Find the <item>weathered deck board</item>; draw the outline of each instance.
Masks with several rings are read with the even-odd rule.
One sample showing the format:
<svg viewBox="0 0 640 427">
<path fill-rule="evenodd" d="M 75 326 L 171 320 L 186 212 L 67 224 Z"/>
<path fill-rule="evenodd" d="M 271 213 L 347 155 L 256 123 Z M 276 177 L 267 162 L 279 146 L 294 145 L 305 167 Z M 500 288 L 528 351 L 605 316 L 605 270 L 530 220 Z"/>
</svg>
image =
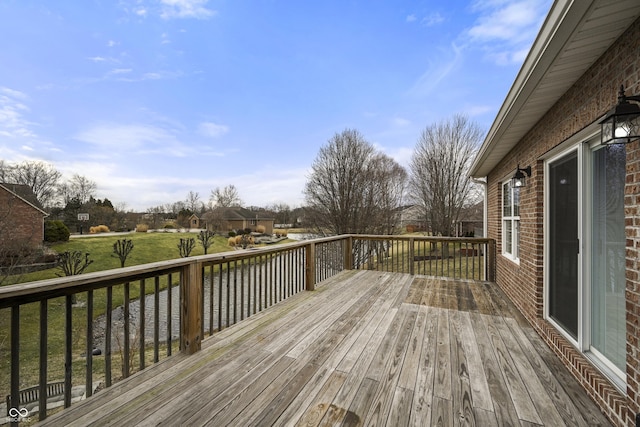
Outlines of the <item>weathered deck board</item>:
<svg viewBox="0 0 640 427">
<path fill-rule="evenodd" d="M 410 426 L 453 425 L 610 425 L 583 391 L 500 291 L 492 284 L 370 271 L 346 271 L 328 280 L 315 292 L 303 292 L 205 340 L 202 351 L 190 356 L 177 355 L 149 368 L 44 421 L 45 425 L 125 424 L 130 425 L 257 425 L 299 426 L 368 425 Z"/>
</svg>

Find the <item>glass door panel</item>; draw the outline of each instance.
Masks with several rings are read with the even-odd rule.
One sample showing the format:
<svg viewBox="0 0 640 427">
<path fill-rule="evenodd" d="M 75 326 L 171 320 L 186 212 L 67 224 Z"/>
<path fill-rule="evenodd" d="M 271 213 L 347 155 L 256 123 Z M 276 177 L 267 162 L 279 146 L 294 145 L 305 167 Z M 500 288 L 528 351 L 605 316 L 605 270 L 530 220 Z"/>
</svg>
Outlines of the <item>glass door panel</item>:
<svg viewBox="0 0 640 427">
<path fill-rule="evenodd" d="M 625 237 L 624 198 L 626 146 L 618 144 L 607 146 L 594 152 L 592 156 L 592 212 L 591 235 L 592 246 L 591 261 L 591 346 L 623 372 L 626 366 L 625 281 Z"/>
<path fill-rule="evenodd" d="M 549 164 L 549 297 L 549 316 L 574 338 L 578 339 L 578 258 L 579 254 L 578 227 L 578 163 L 577 152 L 573 152 Z"/>
</svg>

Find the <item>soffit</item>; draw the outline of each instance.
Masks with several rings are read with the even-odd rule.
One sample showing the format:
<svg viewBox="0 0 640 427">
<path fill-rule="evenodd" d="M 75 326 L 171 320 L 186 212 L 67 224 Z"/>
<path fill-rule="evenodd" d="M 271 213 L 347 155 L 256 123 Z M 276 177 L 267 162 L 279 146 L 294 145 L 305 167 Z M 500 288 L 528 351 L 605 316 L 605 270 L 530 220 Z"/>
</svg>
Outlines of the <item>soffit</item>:
<svg viewBox="0 0 640 427">
<path fill-rule="evenodd" d="M 605 0 L 556 0 L 553 5 L 528 55 L 492 125 L 471 167 L 470 175 L 474 177 L 485 177 L 560 98 L 595 62 L 640 15 L 640 0 L 621 0 L 617 1 Z M 615 101 L 615 93 L 612 93 L 612 106 Z"/>
</svg>

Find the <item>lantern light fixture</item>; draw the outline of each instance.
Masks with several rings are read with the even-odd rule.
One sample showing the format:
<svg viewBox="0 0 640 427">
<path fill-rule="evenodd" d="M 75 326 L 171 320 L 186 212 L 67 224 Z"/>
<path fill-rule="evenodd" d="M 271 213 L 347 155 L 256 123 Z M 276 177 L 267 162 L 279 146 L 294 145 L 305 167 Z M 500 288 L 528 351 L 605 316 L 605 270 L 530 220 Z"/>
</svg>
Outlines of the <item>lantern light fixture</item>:
<svg viewBox="0 0 640 427">
<path fill-rule="evenodd" d="M 640 104 L 640 95 L 627 96 L 625 93 L 624 85 L 621 85 L 618 97 L 618 104 L 608 112 L 605 117 L 600 123 L 601 127 L 601 144 L 604 145 L 629 143 L 633 140 L 640 138 Z"/>
<path fill-rule="evenodd" d="M 526 177 L 531 177 L 531 165 L 524 168 L 520 168 L 518 163 L 517 169 L 512 179 L 512 186 L 515 188 L 526 187 Z"/>
</svg>

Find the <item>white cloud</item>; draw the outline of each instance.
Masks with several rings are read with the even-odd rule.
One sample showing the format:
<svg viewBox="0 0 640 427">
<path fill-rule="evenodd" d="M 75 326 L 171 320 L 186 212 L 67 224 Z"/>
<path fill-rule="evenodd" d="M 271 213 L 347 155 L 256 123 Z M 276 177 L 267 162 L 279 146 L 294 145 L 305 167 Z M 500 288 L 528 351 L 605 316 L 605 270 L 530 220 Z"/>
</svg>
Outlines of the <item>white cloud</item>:
<svg viewBox="0 0 640 427">
<path fill-rule="evenodd" d="M 415 15 L 416 14 L 411 14 L 406 17 L 406 22 L 415 22 L 417 19 Z"/>
<path fill-rule="evenodd" d="M 96 157 L 106 158 L 121 155 L 144 154 L 154 153 L 180 157 L 185 156 L 191 151 L 181 143 L 173 131 L 157 126 L 145 124 L 108 124 L 104 123 L 93 126 L 76 134 L 75 139 L 95 146 L 92 152 L 97 153 Z"/>
<path fill-rule="evenodd" d="M 431 93 L 438 87 L 440 83 L 447 78 L 450 73 L 457 69 L 462 62 L 463 57 L 461 48 L 452 42 L 450 51 L 445 53 L 449 58 L 440 58 L 430 61 L 429 69 L 421 75 L 410 90 L 410 93 L 417 96 L 425 96 Z"/>
<path fill-rule="evenodd" d="M 160 0 L 162 7 L 161 17 L 164 19 L 181 18 L 187 18 L 206 19 L 216 14 L 216 11 L 206 8 L 207 0 Z"/>
<path fill-rule="evenodd" d="M 429 27 L 444 22 L 444 17 L 437 12 L 434 12 L 426 16 L 421 20 L 421 24 Z"/>
<path fill-rule="evenodd" d="M 466 106 L 463 111 L 463 112 L 471 117 L 483 115 L 487 113 L 491 113 L 494 114 L 496 110 L 492 107 L 487 105 L 469 105 L 471 106 Z"/>
<path fill-rule="evenodd" d="M 34 124 L 25 117 L 25 113 L 29 113 L 29 108 L 22 102 L 28 98 L 24 93 L 5 87 L 0 87 L 0 136 L 8 138 L 36 138 L 35 133 L 30 129 Z"/>
<path fill-rule="evenodd" d="M 0 87 L 0 93 L 16 99 L 25 100 L 29 97 L 25 94 L 19 91 L 4 87 Z"/>
<path fill-rule="evenodd" d="M 94 62 L 101 62 L 106 61 L 106 58 L 98 56 L 94 56 L 96 57 L 89 57 L 88 59 Z"/>
<path fill-rule="evenodd" d="M 204 122 L 199 125 L 198 129 L 199 133 L 205 136 L 215 138 L 226 134 L 229 130 L 228 126 L 224 125 L 217 124 L 212 122 Z"/>
<path fill-rule="evenodd" d="M 410 126 L 411 122 L 410 120 L 399 117 L 397 117 L 393 119 L 392 122 L 395 126 L 402 127 Z"/>
<path fill-rule="evenodd" d="M 110 71 L 110 74 L 127 74 L 132 72 L 133 70 L 129 68 L 117 68 L 119 69 L 114 69 Z"/>
<path fill-rule="evenodd" d="M 502 0 L 481 0 L 473 4 L 472 10 L 478 12 L 479 16 L 474 25 L 466 31 L 466 36 L 474 43 L 481 45 L 487 51 L 486 56 L 499 65 L 514 63 L 521 63 L 525 57 L 536 34 L 549 8 L 549 0 L 521 0 L 510 2 L 506 2 Z"/>
</svg>

